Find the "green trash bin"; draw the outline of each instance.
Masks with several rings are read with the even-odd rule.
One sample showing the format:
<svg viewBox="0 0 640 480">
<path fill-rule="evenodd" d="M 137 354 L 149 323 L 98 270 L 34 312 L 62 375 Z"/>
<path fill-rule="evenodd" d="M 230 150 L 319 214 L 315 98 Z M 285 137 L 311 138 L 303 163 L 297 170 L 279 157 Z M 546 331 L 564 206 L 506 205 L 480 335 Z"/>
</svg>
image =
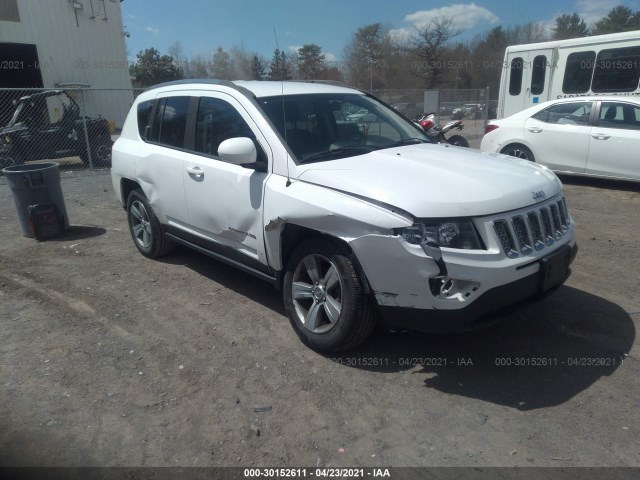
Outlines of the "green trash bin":
<svg viewBox="0 0 640 480">
<path fill-rule="evenodd" d="M 29 206 L 50 203 L 54 204 L 63 217 L 65 230 L 69 228 L 69 223 L 61 187 L 58 163 L 48 163 L 16 165 L 4 168 L 2 171 L 12 192 L 22 232 L 25 237 L 33 238 L 34 234 L 29 223 Z"/>
</svg>

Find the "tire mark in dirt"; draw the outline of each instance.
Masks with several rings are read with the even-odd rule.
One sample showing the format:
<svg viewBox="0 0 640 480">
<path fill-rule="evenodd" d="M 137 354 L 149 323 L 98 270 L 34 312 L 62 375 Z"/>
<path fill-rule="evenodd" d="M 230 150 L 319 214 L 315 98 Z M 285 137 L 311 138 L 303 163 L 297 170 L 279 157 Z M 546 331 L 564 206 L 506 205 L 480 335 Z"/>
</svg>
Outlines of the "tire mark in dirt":
<svg viewBox="0 0 640 480">
<path fill-rule="evenodd" d="M 31 279 L 13 274 L 8 276 L 0 274 L 0 278 L 4 281 L 26 290 L 27 294 L 31 294 L 47 300 L 63 308 L 66 308 L 82 316 L 96 321 L 108 329 L 112 330 L 121 337 L 129 337 L 131 334 L 126 330 L 119 326 L 114 324 L 105 317 L 99 314 L 88 304 L 84 301 L 79 299 L 75 299 L 52 288 L 39 284 Z"/>
</svg>

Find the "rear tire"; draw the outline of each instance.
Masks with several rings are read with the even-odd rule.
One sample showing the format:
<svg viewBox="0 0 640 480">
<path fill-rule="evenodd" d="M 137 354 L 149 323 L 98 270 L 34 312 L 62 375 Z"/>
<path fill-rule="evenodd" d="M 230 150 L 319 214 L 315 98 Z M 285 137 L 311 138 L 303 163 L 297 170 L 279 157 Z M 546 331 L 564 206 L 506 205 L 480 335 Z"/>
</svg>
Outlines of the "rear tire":
<svg viewBox="0 0 640 480">
<path fill-rule="evenodd" d="M 530 161 L 535 163 L 535 158 L 531 150 L 524 146 L 519 144 L 514 144 L 506 147 L 500 152 L 503 154 Z"/>
<path fill-rule="evenodd" d="M 470 147 L 470 145 L 466 138 L 460 135 L 451 135 L 447 140 L 448 143 L 455 146 L 466 147 Z"/>
<path fill-rule="evenodd" d="M 291 324 L 299 338 L 312 349 L 322 352 L 346 350 L 358 346 L 368 338 L 376 324 L 375 313 L 370 301 L 363 290 L 346 248 L 336 242 L 315 238 L 306 241 L 295 250 L 287 263 L 284 279 L 283 290 L 284 303 Z"/>
<path fill-rule="evenodd" d="M 165 255 L 171 252 L 175 247 L 174 243 L 164 237 L 160 224 L 150 204 L 142 191 L 137 189 L 130 192 L 127 202 L 127 215 L 130 232 L 135 245 L 142 255 L 151 258 L 157 258 Z"/>
</svg>

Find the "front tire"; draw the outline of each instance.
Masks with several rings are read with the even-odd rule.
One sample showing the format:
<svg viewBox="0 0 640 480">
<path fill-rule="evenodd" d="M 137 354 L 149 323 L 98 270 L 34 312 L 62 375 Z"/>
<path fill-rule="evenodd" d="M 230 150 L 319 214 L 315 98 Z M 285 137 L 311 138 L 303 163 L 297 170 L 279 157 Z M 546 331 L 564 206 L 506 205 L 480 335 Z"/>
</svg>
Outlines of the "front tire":
<svg viewBox="0 0 640 480">
<path fill-rule="evenodd" d="M 373 307 L 363 290 L 346 248 L 332 241 L 317 238 L 308 240 L 297 248 L 288 261 L 284 278 L 283 292 L 285 308 L 292 326 L 302 341 L 312 349 L 322 352 L 345 350 L 356 347 L 367 339 L 375 326 L 376 320 Z"/>
<path fill-rule="evenodd" d="M 448 143 L 455 146 L 466 147 L 466 148 L 470 147 L 469 143 L 466 138 L 460 135 L 453 135 L 447 139 Z"/>
<path fill-rule="evenodd" d="M 515 145 L 510 145 L 504 148 L 501 153 L 528 161 L 535 162 L 535 158 L 531 150 L 524 146 L 517 144 L 513 144 Z"/>
<path fill-rule="evenodd" d="M 135 245 L 142 255 L 151 258 L 155 258 L 160 257 L 169 253 L 174 249 L 175 244 L 163 236 L 162 229 L 150 203 L 141 190 L 133 190 L 129 195 L 127 203 L 127 215 L 130 232 Z"/>
</svg>

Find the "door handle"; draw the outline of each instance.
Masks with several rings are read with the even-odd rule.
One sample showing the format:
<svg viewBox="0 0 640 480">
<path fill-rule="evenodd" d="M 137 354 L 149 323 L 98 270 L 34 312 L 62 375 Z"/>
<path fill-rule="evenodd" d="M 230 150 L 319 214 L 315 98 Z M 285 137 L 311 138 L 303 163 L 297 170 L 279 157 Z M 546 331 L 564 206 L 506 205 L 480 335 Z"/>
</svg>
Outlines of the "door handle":
<svg viewBox="0 0 640 480">
<path fill-rule="evenodd" d="M 195 166 L 193 167 L 187 167 L 186 170 L 189 174 L 192 174 L 198 176 L 204 176 L 204 171 L 199 168 L 201 167 Z"/>
<path fill-rule="evenodd" d="M 593 136 L 592 137 L 598 140 L 606 140 L 610 138 L 610 135 L 606 135 L 601 133 L 595 133 L 591 135 Z"/>
<path fill-rule="evenodd" d="M 533 133 L 539 133 L 543 131 L 543 129 L 542 128 L 534 127 L 529 127 L 528 130 Z"/>
</svg>

